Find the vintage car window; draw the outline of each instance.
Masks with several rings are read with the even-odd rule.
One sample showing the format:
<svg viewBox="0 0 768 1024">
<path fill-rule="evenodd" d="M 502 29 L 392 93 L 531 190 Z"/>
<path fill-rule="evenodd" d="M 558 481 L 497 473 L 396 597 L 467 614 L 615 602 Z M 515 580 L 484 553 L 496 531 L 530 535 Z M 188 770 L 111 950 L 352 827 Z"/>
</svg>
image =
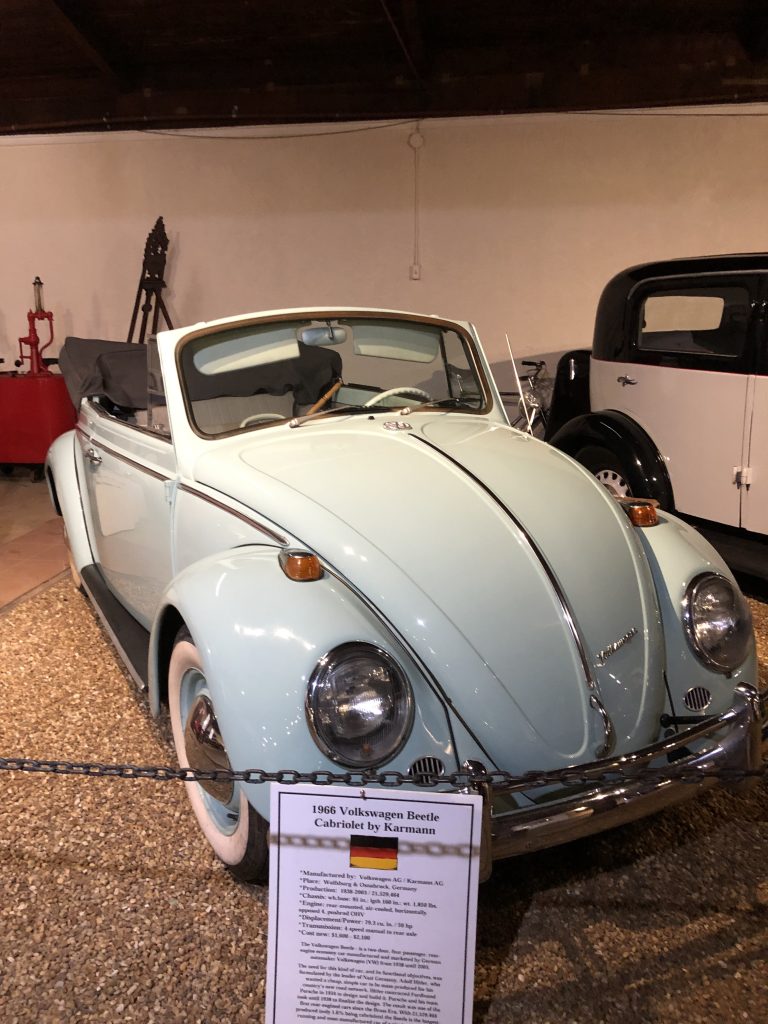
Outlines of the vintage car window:
<svg viewBox="0 0 768 1024">
<path fill-rule="evenodd" d="M 480 407 L 483 403 L 483 398 L 479 385 L 478 379 L 467 359 L 467 352 L 462 338 L 454 331 L 446 331 L 443 335 L 443 348 L 448 386 L 451 397 L 462 401 L 471 407 Z"/>
<path fill-rule="evenodd" d="M 440 355 L 440 346 L 443 333 L 440 329 L 428 324 L 416 324 L 385 320 L 372 320 L 356 324 L 354 332 L 354 352 L 359 355 L 431 363 Z"/>
<path fill-rule="evenodd" d="M 674 355 L 700 356 L 705 359 L 736 360 L 742 356 L 746 343 L 751 309 L 749 293 L 746 288 L 735 286 L 724 286 L 716 289 L 692 288 L 647 295 L 642 305 L 637 342 L 638 351 Z"/>
<path fill-rule="evenodd" d="M 170 428 L 163 379 L 157 349 L 156 339 L 152 337 L 146 342 L 147 354 L 147 427 L 154 433 L 166 437 L 170 437 Z"/>
<path fill-rule="evenodd" d="M 195 348 L 193 358 L 195 368 L 205 375 L 224 373 L 300 357 L 295 328 L 289 326 L 281 329 L 270 324 L 259 327 L 250 326 L 226 332 L 226 337 L 212 336 Z"/>
<path fill-rule="evenodd" d="M 304 414 L 322 401 L 322 415 L 338 414 L 371 401 L 382 409 L 408 406 L 415 412 L 438 405 L 448 411 L 481 411 L 487 402 L 470 339 L 442 324 L 389 317 L 345 317 L 325 320 L 317 316 L 308 319 L 261 322 L 217 330 L 188 340 L 179 351 L 179 367 L 190 420 L 197 431 L 208 437 L 267 427 Z"/>
<path fill-rule="evenodd" d="M 648 297 L 644 305 L 644 316 L 643 335 L 648 336 L 660 332 L 698 330 L 717 330 L 722 323 L 725 300 L 720 295 L 689 295 L 667 294 Z"/>
</svg>

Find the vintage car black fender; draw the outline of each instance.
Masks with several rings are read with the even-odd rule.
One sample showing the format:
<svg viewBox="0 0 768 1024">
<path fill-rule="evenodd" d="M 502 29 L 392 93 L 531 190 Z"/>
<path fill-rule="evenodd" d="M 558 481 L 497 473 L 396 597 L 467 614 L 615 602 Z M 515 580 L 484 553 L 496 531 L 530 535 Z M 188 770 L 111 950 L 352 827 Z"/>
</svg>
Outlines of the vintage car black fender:
<svg viewBox="0 0 768 1024">
<path fill-rule="evenodd" d="M 559 429 L 550 441 L 553 446 L 574 458 L 594 473 L 604 469 L 614 469 L 625 478 L 633 496 L 656 499 L 664 510 L 674 511 L 674 495 L 665 462 L 650 436 L 631 418 L 616 410 L 605 410 L 577 416 Z"/>
</svg>

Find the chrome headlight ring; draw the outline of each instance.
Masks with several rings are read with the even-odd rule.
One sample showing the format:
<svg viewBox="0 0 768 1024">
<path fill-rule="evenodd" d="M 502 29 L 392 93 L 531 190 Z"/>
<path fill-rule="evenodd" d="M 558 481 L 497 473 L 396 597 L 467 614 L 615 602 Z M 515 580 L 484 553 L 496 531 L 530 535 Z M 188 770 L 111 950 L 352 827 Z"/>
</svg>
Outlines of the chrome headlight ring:
<svg viewBox="0 0 768 1024">
<path fill-rule="evenodd" d="M 411 732 L 414 713 L 414 700 L 411 686 L 405 673 L 390 654 L 373 644 L 362 642 L 350 642 L 336 647 L 319 661 L 309 680 L 305 708 L 308 725 L 314 741 L 321 751 L 332 760 L 349 767 L 360 768 L 375 767 L 391 759 L 401 750 Z"/>
<path fill-rule="evenodd" d="M 683 600 L 682 617 L 687 638 L 694 653 L 709 669 L 726 675 L 736 670 L 747 659 L 752 639 L 752 623 L 751 612 L 740 590 L 725 577 L 717 573 L 705 572 L 694 577 L 689 583 Z"/>
</svg>

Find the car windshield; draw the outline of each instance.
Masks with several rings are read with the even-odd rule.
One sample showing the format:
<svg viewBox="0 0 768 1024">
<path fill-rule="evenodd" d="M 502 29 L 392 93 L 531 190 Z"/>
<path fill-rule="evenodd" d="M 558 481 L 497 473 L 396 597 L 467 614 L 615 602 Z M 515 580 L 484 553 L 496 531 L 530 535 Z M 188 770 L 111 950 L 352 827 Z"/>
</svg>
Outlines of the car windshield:
<svg viewBox="0 0 768 1024">
<path fill-rule="evenodd" d="M 488 403 L 471 340 L 455 325 L 436 320 L 405 319 L 392 316 L 321 316 L 275 319 L 231 326 L 191 338 L 181 347 L 179 365 L 189 416 L 197 431 L 209 437 L 272 425 L 297 417 L 342 414 L 363 409 L 371 413 L 406 406 L 416 411 L 438 408 L 448 411 L 481 412 Z"/>
</svg>

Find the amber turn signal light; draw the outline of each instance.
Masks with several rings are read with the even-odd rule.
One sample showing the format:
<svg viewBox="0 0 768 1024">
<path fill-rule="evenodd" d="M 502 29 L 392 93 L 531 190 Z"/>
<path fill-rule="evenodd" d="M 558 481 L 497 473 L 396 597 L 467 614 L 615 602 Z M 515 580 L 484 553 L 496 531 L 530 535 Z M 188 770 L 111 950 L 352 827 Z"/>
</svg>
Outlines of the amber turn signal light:
<svg viewBox="0 0 768 1024">
<path fill-rule="evenodd" d="M 657 507 L 659 503 L 654 499 L 625 498 L 620 500 L 620 503 L 634 526 L 639 527 L 649 527 L 657 525 L 658 521 Z"/>
<path fill-rule="evenodd" d="M 287 578 L 298 582 L 315 581 L 321 579 L 323 575 L 323 569 L 317 556 L 311 553 L 302 551 L 282 551 L 279 556 L 280 565 Z"/>
</svg>

